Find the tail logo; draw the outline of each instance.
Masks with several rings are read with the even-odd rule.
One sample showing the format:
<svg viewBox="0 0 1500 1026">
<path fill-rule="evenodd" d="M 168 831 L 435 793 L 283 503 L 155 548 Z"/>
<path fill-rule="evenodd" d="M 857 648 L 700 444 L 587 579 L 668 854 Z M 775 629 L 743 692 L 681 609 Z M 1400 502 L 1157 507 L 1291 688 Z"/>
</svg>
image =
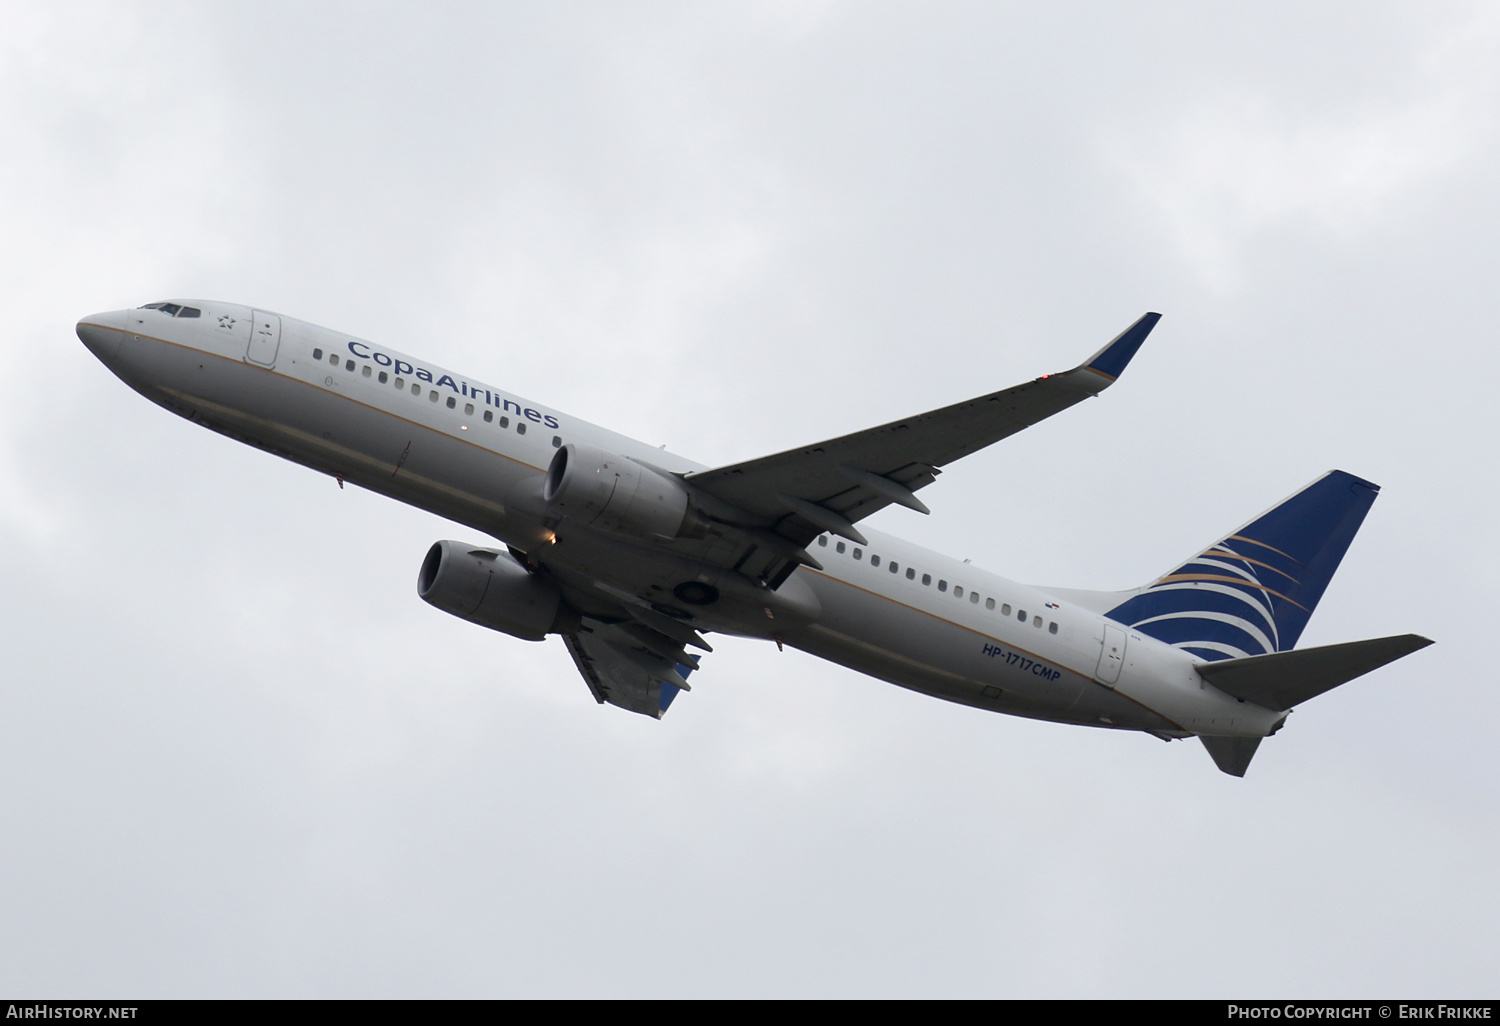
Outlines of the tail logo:
<svg viewBox="0 0 1500 1026">
<path fill-rule="evenodd" d="M 1379 490 L 1375 485 L 1341 471 L 1334 470 L 1143 589 L 1107 614 L 1110 618 L 1209 661 L 1259 655 L 1293 648 Z"/>
<path fill-rule="evenodd" d="M 1116 612 L 1131 611 L 1130 626 L 1211 660 L 1242 657 L 1278 651 L 1280 641 L 1274 606 L 1277 599 L 1305 609 L 1285 592 L 1300 588 L 1298 561 L 1278 549 L 1236 534 L 1202 552 L 1198 557 L 1158 580 Z M 1266 558 L 1249 556 L 1250 551 Z"/>
</svg>

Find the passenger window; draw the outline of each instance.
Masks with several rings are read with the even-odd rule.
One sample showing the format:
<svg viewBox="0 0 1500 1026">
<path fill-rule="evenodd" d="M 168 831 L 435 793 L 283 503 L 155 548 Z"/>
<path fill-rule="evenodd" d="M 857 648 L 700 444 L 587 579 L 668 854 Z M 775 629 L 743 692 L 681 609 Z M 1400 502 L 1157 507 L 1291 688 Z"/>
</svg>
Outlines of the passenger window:
<svg viewBox="0 0 1500 1026">
<path fill-rule="evenodd" d="M 855 560 L 861 560 L 863 554 L 861 548 L 855 547 L 852 554 Z"/>
<path fill-rule="evenodd" d="M 387 372 L 381 371 L 378 375 L 378 383 L 384 384 L 388 382 L 389 376 Z"/>
<path fill-rule="evenodd" d="M 909 580 L 915 580 L 915 569 L 908 567 L 906 571 L 906 578 Z"/>
<path fill-rule="evenodd" d="M 472 403 L 466 403 L 465 406 L 465 415 L 472 415 L 474 412 L 474 407 Z"/>
<path fill-rule="evenodd" d="M 354 371 L 355 367 L 355 362 L 351 359 L 346 361 L 345 366 L 345 370 L 349 372 Z"/>
<path fill-rule="evenodd" d="M 940 579 L 938 583 L 938 590 L 941 592 L 947 592 L 948 581 Z"/>
<path fill-rule="evenodd" d="M 527 427 L 526 423 L 518 420 L 516 429 L 518 434 L 524 435 L 526 433 Z"/>
<path fill-rule="evenodd" d="M 1040 628 L 1043 624 L 1043 618 L 1039 615 L 1034 618 L 1033 623 L 1033 627 Z"/>
<path fill-rule="evenodd" d="M 994 598 L 987 598 L 985 601 L 985 605 L 987 610 L 994 610 L 996 604 Z"/>
<path fill-rule="evenodd" d="M 1018 613 L 1018 620 L 1023 623 L 1025 623 L 1027 619 L 1027 612 L 1021 609 Z"/>
<path fill-rule="evenodd" d="M 364 365 L 361 372 L 363 377 L 369 378 L 372 374 L 372 368 L 368 365 Z"/>
<path fill-rule="evenodd" d="M 437 403 L 440 397 L 438 393 L 434 390 L 431 390 L 429 396 L 429 401 L 433 403 Z"/>
<path fill-rule="evenodd" d="M 889 571 L 893 574 L 897 573 L 899 569 L 899 565 L 893 561 L 889 563 Z"/>
<path fill-rule="evenodd" d="M 394 381 L 394 387 L 398 390 L 405 390 L 405 383 L 404 379 L 400 377 L 396 377 Z"/>
<path fill-rule="evenodd" d="M 1012 608 L 1007 602 L 1001 606 L 1001 614 L 1008 617 L 1011 614 Z"/>
<path fill-rule="evenodd" d="M 324 354 L 322 348 L 315 348 L 312 353 L 314 361 L 321 361 Z"/>
<path fill-rule="evenodd" d="M 836 553 L 843 554 L 846 550 L 846 546 L 844 542 L 841 541 L 836 544 Z"/>
<path fill-rule="evenodd" d="M 493 412 L 487 409 L 483 414 L 483 420 L 488 423 L 493 421 Z"/>
<path fill-rule="evenodd" d="M 446 401 L 447 408 L 452 409 L 456 408 L 456 398 L 449 396 Z"/>
<path fill-rule="evenodd" d="M 337 366 L 341 360 L 337 353 L 329 353 L 329 361 L 331 365 Z"/>
<path fill-rule="evenodd" d="M 878 555 L 872 555 L 870 561 L 872 566 L 877 567 L 880 565 L 881 560 Z"/>
<path fill-rule="evenodd" d="M 817 540 L 819 546 L 826 547 L 828 543 L 826 536 L 819 536 Z"/>
<path fill-rule="evenodd" d="M 930 586 L 932 582 L 932 578 L 930 574 L 923 574 L 922 579 L 922 584 L 925 586 Z"/>
<path fill-rule="evenodd" d="M 955 586 L 953 593 L 955 597 L 962 598 L 964 594 L 964 590 L 962 586 Z"/>
<path fill-rule="evenodd" d="M 421 393 L 421 386 L 419 382 L 412 382 L 410 390 L 411 394 L 418 397 Z M 436 394 L 434 392 L 434 400 Z"/>
<path fill-rule="evenodd" d="M 552 443 L 553 448 L 560 448 L 562 444 L 561 441 L 560 436 L 553 436 Z"/>
<path fill-rule="evenodd" d="M 499 426 L 502 428 L 509 428 L 509 418 L 506 416 L 502 416 L 499 421 Z"/>
<path fill-rule="evenodd" d="M 971 591 L 970 596 L 970 600 L 972 604 L 977 604 L 980 597 L 978 593 Z"/>
<path fill-rule="evenodd" d="M 1050 622 L 1048 628 L 1050 633 L 1054 635 L 1058 633 L 1058 624 L 1055 622 Z"/>
</svg>

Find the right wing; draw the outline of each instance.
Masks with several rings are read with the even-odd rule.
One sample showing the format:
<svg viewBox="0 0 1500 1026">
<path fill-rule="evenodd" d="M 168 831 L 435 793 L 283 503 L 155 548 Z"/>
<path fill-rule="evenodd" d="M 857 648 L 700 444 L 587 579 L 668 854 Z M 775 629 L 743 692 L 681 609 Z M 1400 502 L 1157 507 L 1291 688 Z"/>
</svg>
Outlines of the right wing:
<svg viewBox="0 0 1500 1026">
<path fill-rule="evenodd" d="M 925 513 L 929 510 L 913 493 L 933 481 L 943 466 L 1013 434 L 1102 391 L 1119 376 L 1159 320 L 1161 315 L 1148 312 L 1081 366 L 977 398 L 823 442 L 737 464 L 688 474 L 685 481 L 706 493 L 757 518 L 771 530 L 800 548 L 825 531 L 866 543 L 854 523 L 894 502 Z"/>
<path fill-rule="evenodd" d="M 609 623 L 585 617 L 578 632 L 563 635 L 568 650 L 595 699 L 601 704 L 607 703 L 660 720 L 680 690 L 690 690 L 685 678 L 696 668 L 697 658 L 686 653 L 680 642 L 640 622 Z"/>
</svg>

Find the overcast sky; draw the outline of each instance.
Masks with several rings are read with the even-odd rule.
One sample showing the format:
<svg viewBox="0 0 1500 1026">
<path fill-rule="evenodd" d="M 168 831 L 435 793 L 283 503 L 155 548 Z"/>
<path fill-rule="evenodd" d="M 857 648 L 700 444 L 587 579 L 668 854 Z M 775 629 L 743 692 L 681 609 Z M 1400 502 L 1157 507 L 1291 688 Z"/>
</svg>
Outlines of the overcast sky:
<svg viewBox="0 0 1500 1026">
<path fill-rule="evenodd" d="M 1500 948 L 1496 634 L 1496 277 L 1500 262 L 1500 9 L 1491 4 L 511 3 L 76 3 L 0 1 L 0 282 L 6 386 L 0 408 L 0 993 L 46 996 L 1494 996 Z M 451 619 L 417 599 L 413 580 L 431 541 L 475 533 L 247 448 L 170 416 L 117 381 L 73 336 L 81 316 L 175 296 L 251 303 L 404 350 L 709 464 L 751 458 L 1072 367 L 1147 309 L 1166 317 L 1109 393 L 953 466 L 924 494 L 931 518 L 892 506 L 870 523 L 1027 583 L 1114 589 L 1141 584 L 1334 466 L 1384 487 L 1302 640 L 1311 645 L 1415 631 L 1438 644 L 1300 708 L 1239 781 L 1218 772 L 1200 744 L 1006 718 L 912 694 L 802 654 L 724 638 L 662 723 L 594 703 L 558 639 L 531 645 Z"/>
</svg>

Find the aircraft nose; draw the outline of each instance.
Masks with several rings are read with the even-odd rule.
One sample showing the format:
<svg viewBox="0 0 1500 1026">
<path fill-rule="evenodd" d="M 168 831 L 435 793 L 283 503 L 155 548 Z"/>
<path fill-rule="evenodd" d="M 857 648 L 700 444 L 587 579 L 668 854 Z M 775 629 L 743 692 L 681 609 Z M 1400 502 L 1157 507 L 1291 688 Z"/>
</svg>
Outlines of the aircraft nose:
<svg viewBox="0 0 1500 1026">
<path fill-rule="evenodd" d="M 111 365 L 121 343 L 123 328 L 123 317 L 118 311 L 87 316 L 78 322 L 75 329 L 79 338 L 94 355 L 107 365 Z"/>
</svg>

